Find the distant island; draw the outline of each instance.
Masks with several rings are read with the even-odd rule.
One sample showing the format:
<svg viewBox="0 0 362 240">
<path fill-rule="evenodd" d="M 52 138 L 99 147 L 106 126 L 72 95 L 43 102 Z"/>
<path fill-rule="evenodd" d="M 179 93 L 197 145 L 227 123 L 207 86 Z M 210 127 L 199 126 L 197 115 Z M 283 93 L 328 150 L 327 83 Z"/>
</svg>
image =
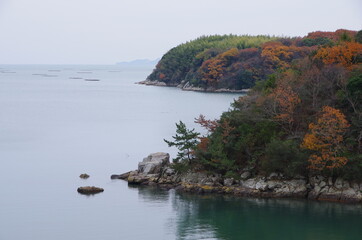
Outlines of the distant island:
<svg viewBox="0 0 362 240">
<path fill-rule="evenodd" d="M 219 35 L 209 36 L 204 36 L 182 44 L 169 50 L 161 59 L 152 73 L 142 83 L 147 85 L 170 86 L 178 87 L 187 90 L 208 91 L 227 90 L 237 90 L 248 89 L 254 86 L 257 82 L 264 81 L 273 74 L 277 73 L 284 69 L 292 67 L 294 63 L 307 57 L 314 56 L 318 49 L 338 44 L 356 38 L 357 43 L 362 35 L 354 31 L 341 29 L 334 32 L 323 32 L 319 31 L 310 33 L 304 37 L 278 37 L 262 35 L 256 36 Z M 347 64 L 355 63 L 357 59 L 349 59 Z M 319 53 L 319 59 L 325 58 Z"/>
<path fill-rule="evenodd" d="M 291 183 L 298 196 L 325 200 L 362 202 L 362 31 L 354 31 L 341 29 L 334 32 L 311 32 L 306 37 L 282 38 L 266 36 L 205 36 L 178 46 L 172 49 L 164 55 L 147 79 L 145 83 L 163 86 L 177 86 L 183 89 L 192 88 L 206 91 L 251 89 L 247 94 L 234 102 L 229 110 L 223 113 L 220 119 L 209 119 L 201 115 L 194 121 L 206 129 L 207 135 L 202 135 L 189 128 L 182 122 L 176 123 L 176 133 L 173 139 L 164 141 L 171 147 L 177 147 L 179 151 L 171 166 L 172 181 L 166 180 L 173 186 L 192 182 L 197 184 L 197 191 L 201 191 L 213 189 L 218 192 L 232 191 L 221 186 L 236 186 L 236 192 L 253 196 L 280 196 L 279 190 L 289 196 L 295 196 L 289 189 Z M 152 183 L 162 184 L 160 176 L 154 179 L 144 178 L 141 168 L 130 176 L 138 176 L 136 182 L 144 181 Z M 182 180 L 184 175 L 200 180 Z M 134 177 L 130 177 L 126 174 L 129 182 L 134 182 Z M 267 182 L 276 178 L 279 182 Z M 295 185 L 301 178 L 303 183 Z M 194 184 L 186 187 L 194 188 Z M 165 176 L 161 170 L 160 175 Z"/>
</svg>

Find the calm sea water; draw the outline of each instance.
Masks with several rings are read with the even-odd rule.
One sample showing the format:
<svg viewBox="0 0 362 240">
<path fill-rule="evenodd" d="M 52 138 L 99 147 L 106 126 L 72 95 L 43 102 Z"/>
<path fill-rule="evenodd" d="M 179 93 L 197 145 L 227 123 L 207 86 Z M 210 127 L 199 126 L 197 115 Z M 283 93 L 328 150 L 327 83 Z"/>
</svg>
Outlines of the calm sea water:
<svg viewBox="0 0 362 240">
<path fill-rule="evenodd" d="M 137 163 L 150 153 L 160 151 L 168 151 L 174 156 L 177 151 L 168 148 L 163 139 L 170 139 L 175 131 L 175 122 L 182 120 L 190 127 L 199 128 L 192 121 L 201 113 L 210 118 L 216 118 L 227 109 L 237 94 L 220 94 L 185 92 L 172 88 L 150 87 L 133 84 L 146 78 L 152 68 L 123 68 L 119 66 L 61 66 L 45 65 L 19 66 L 1 65 L 0 71 L 0 179 L 2 186 L 0 193 L 0 240 L 32 239 L 37 240 L 78 239 L 97 240 L 120 239 L 320 239 L 362 239 L 362 206 L 292 200 L 245 199 L 217 196 L 197 196 L 140 187 L 131 187 L 121 180 L 110 180 L 110 175 L 137 168 Z M 78 186 L 93 185 L 105 188 L 105 192 L 92 196 L 79 195 L 76 191 Z M 84 181 L 78 177 L 83 172 L 92 176 Z"/>
</svg>

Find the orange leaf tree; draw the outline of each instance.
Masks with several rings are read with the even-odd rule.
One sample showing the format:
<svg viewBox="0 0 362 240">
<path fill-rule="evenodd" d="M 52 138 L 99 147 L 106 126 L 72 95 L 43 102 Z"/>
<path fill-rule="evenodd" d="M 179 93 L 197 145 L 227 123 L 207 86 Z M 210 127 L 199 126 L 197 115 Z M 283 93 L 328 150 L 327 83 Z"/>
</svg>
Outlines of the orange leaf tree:
<svg viewBox="0 0 362 240">
<path fill-rule="evenodd" d="M 273 90 L 265 100 L 269 102 L 270 106 L 270 112 L 273 116 L 274 120 L 280 124 L 286 132 L 293 133 L 294 117 L 294 113 L 297 106 L 301 103 L 301 99 L 299 98 L 298 93 L 293 90 L 289 82 L 286 82 L 287 78 L 279 79 L 277 83 L 277 87 Z"/>
<path fill-rule="evenodd" d="M 267 65 L 273 66 L 275 68 L 280 68 L 284 69 L 289 68 L 292 60 L 296 58 L 300 58 L 308 55 L 308 54 L 311 50 L 311 48 L 307 47 L 298 47 L 294 45 L 287 46 L 283 44 L 280 42 L 275 41 L 273 42 L 268 42 L 264 44 L 263 43 L 261 55 L 264 59 L 265 60 Z"/>
<path fill-rule="evenodd" d="M 231 64 L 231 62 L 235 59 L 239 52 L 236 48 L 232 48 L 220 54 L 219 54 L 215 57 L 207 60 L 203 63 L 199 70 L 199 72 L 201 75 L 202 81 L 206 82 L 209 85 L 216 87 L 221 78 L 223 77 L 225 70 L 226 67 Z"/>
<path fill-rule="evenodd" d="M 345 42 L 342 44 L 331 47 L 328 47 L 319 49 L 317 53 L 314 58 L 322 60 L 324 64 L 338 64 L 343 66 L 349 68 L 354 64 L 358 62 L 357 61 L 358 56 L 362 54 L 362 44 L 355 42 Z"/>
<path fill-rule="evenodd" d="M 316 152 L 309 157 L 309 168 L 317 170 L 331 169 L 338 168 L 344 166 L 347 162 L 347 158 L 340 156 L 340 153 L 343 148 L 343 135 L 347 130 L 349 126 L 348 122 L 346 119 L 345 115 L 338 110 L 328 106 L 324 106 L 320 116 L 317 120 L 317 124 L 311 123 L 309 126 L 309 133 L 305 135 L 302 143 L 302 147 Z"/>
</svg>

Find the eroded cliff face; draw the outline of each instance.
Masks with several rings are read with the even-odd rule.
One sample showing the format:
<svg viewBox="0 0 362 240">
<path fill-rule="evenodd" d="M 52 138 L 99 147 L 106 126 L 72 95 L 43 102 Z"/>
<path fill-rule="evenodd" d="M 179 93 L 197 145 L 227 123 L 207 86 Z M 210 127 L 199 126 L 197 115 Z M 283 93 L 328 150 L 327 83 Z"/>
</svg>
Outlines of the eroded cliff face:
<svg viewBox="0 0 362 240">
<path fill-rule="evenodd" d="M 138 170 L 132 171 L 119 175 L 112 175 L 111 179 L 122 179 L 128 181 L 129 184 L 135 184 L 153 186 L 157 186 L 167 189 L 175 188 L 176 190 L 201 194 L 209 193 L 226 194 L 230 194 L 239 196 L 254 197 L 281 198 L 306 198 L 316 200 L 333 201 L 349 203 L 362 203 L 362 183 L 346 181 L 340 178 L 334 179 L 321 176 L 312 176 L 308 178 L 301 176 L 297 176 L 292 179 L 286 179 L 282 174 L 273 173 L 268 176 L 254 176 L 247 170 L 242 173 L 239 180 L 231 178 L 224 178 L 220 175 L 214 174 L 208 174 L 200 172 L 190 172 L 183 174 L 179 174 L 174 171 L 169 161 L 169 155 L 166 153 L 156 153 L 150 155 L 140 162 Z"/>
</svg>

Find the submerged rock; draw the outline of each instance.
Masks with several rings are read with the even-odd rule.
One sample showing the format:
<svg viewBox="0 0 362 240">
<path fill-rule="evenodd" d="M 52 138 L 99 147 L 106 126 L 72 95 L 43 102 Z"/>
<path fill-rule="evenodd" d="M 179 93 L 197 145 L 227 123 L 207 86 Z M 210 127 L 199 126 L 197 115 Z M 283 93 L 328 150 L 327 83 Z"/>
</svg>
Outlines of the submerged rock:
<svg viewBox="0 0 362 240">
<path fill-rule="evenodd" d="M 96 194 L 104 191 L 104 189 L 102 188 L 97 187 L 93 186 L 83 186 L 85 187 L 80 187 L 77 189 L 78 193 L 87 195 Z"/>
<path fill-rule="evenodd" d="M 88 174 L 84 173 L 79 176 L 79 177 L 83 179 L 86 179 L 90 177 Z"/>
</svg>

